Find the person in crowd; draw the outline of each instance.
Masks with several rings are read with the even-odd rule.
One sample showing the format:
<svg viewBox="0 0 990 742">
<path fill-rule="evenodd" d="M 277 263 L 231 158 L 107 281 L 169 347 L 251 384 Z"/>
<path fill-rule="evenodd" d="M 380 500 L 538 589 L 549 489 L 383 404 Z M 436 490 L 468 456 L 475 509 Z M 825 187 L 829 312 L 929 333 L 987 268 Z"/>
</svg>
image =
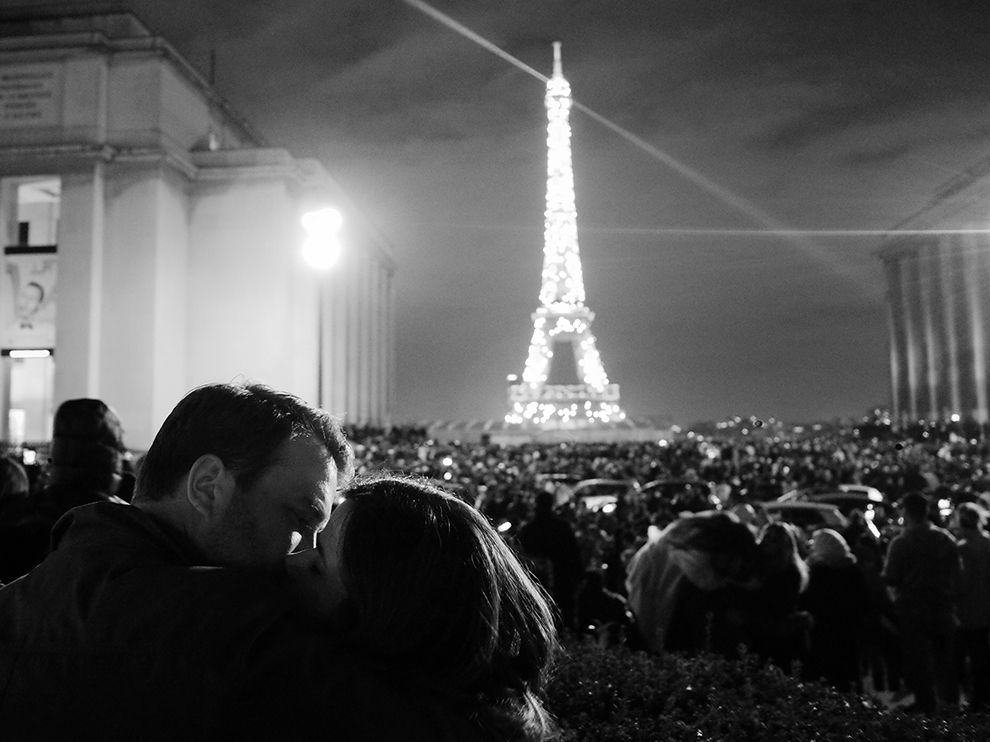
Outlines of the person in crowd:
<svg viewBox="0 0 990 742">
<path fill-rule="evenodd" d="M 554 493 L 541 490 L 536 496 L 533 517 L 519 528 L 518 541 L 524 555 L 531 563 L 533 571 L 553 598 L 558 608 L 562 625 L 569 629 L 574 628 L 574 607 L 575 593 L 584 568 L 580 558 L 580 549 L 574 529 L 568 522 L 554 514 Z"/>
<path fill-rule="evenodd" d="M 868 606 L 864 619 L 864 628 L 862 649 L 864 664 L 872 682 L 873 691 L 891 691 L 895 700 L 900 700 L 905 693 L 901 669 L 901 650 L 895 609 L 882 575 L 884 559 L 880 544 L 871 534 L 863 534 L 852 548 L 867 588 Z"/>
<path fill-rule="evenodd" d="M 840 534 L 849 547 L 857 543 L 861 536 L 870 534 L 868 523 L 865 512 L 857 508 L 852 510 L 849 514 L 847 527 Z"/>
<path fill-rule="evenodd" d="M 601 569 L 587 569 L 577 593 L 576 606 L 577 624 L 579 632 L 595 637 L 600 643 L 609 646 L 625 643 L 632 624 L 632 619 L 624 596 L 608 589 Z"/>
<path fill-rule="evenodd" d="M 637 636 L 643 648 L 651 652 L 710 649 L 730 653 L 734 652 L 742 635 L 744 620 L 733 608 L 736 591 L 750 588 L 754 579 L 757 547 L 753 532 L 733 514 L 722 511 L 712 511 L 679 518 L 639 549 L 629 563 L 626 582 L 629 607 L 634 616 Z"/>
<path fill-rule="evenodd" d="M 122 502 L 117 492 L 129 488 L 124 466 L 126 451 L 123 427 L 117 413 L 102 400 L 87 398 L 65 400 L 57 409 L 54 418 L 50 461 L 45 474 L 45 482 L 38 496 L 38 510 L 52 525 L 71 508 L 90 503 L 103 501 Z"/>
<path fill-rule="evenodd" d="M 122 503 L 118 493 L 127 494 L 131 480 L 124 467 L 126 451 L 123 440 L 123 428 L 119 418 L 112 408 L 99 399 L 80 398 L 65 401 L 57 408 L 54 420 L 50 461 L 44 470 L 42 482 L 38 492 L 32 496 L 16 524 L 8 524 L 16 555 L 5 559 L 7 576 L 11 579 L 25 573 L 39 563 L 48 552 L 51 529 L 59 518 L 72 508 L 89 503 L 107 501 Z"/>
<path fill-rule="evenodd" d="M 539 697 L 557 647 L 553 604 L 490 524 L 478 511 L 429 480 L 383 475 L 348 487 L 318 542 L 318 548 L 287 557 L 288 574 L 300 594 L 341 644 L 331 657 L 316 659 L 310 677 L 318 679 L 300 685 L 296 668 L 283 666 L 290 678 L 260 674 L 254 695 L 234 698 L 238 706 L 255 710 L 243 718 L 245 729 L 255 735 L 274 719 L 271 731 L 280 738 L 306 738 L 317 734 L 333 739 L 464 741 L 480 740 L 545 740 L 555 728 Z"/>
<path fill-rule="evenodd" d="M 11 581 L 26 573 L 43 559 L 47 551 L 47 539 L 49 528 L 46 522 L 40 518 L 33 507 L 28 476 L 23 467 L 9 456 L 1 456 L 0 461 L 0 585 Z"/>
<path fill-rule="evenodd" d="M 969 708 L 976 711 L 990 711 L 990 537 L 984 529 L 984 514 L 980 507 L 972 503 L 962 503 L 956 510 L 959 533 L 958 547 L 961 560 L 961 585 L 957 604 L 959 627 L 957 635 L 960 670 L 964 670 L 967 658 L 970 691 Z"/>
<path fill-rule="evenodd" d="M 799 552 L 797 535 L 793 526 L 783 522 L 770 522 L 763 527 L 759 537 L 757 559 L 758 587 L 743 596 L 746 600 L 743 604 L 748 624 L 749 648 L 786 671 L 791 671 L 795 662 L 807 659 L 809 621 L 798 609 L 799 600 L 808 583 L 808 570 Z"/>
<path fill-rule="evenodd" d="M 801 605 L 812 616 L 811 649 L 807 670 L 808 676 L 814 679 L 822 678 L 840 691 L 860 690 L 860 648 L 862 641 L 862 631 L 869 608 L 869 593 L 863 573 L 843 536 L 834 529 L 817 530 L 812 536 L 808 561 L 810 568 L 808 587 L 802 597 Z"/>
<path fill-rule="evenodd" d="M 0 725 L 6 739 L 51 738 L 64 732 L 80 738 L 211 738 L 217 733 L 214 701 L 242 675 L 245 664 L 295 602 L 278 579 L 287 553 L 312 546 L 327 521 L 338 482 L 347 480 L 352 468 L 351 450 L 339 426 L 328 414 L 291 395 L 262 386 L 216 384 L 195 389 L 180 401 L 161 427 L 141 467 L 133 505 L 104 500 L 70 510 L 54 527 L 52 553 L 27 576 L 0 589 Z"/>
<path fill-rule="evenodd" d="M 960 583 L 960 563 L 959 552 L 955 539 L 946 531 L 933 525 L 929 519 L 929 501 L 922 493 L 912 490 L 900 500 L 905 528 L 889 545 L 883 574 L 885 581 L 894 592 L 894 601 L 902 644 L 903 667 L 908 687 L 916 697 L 910 709 L 928 714 L 935 710 L 937 699 L 950 707 L 958 702 L 958 688 L 956 678 L 953 642 L 956 625 L 955 601 Z"/>
</svg>

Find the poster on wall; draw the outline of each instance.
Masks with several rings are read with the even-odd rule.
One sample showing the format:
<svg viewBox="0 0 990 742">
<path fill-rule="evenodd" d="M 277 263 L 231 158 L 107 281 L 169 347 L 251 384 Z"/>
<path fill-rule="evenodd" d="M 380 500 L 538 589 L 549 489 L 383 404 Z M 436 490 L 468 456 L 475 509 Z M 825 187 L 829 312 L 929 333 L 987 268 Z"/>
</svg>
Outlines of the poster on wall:
<svg viewBox="0 0 990 742">
<path fill-rule="evenodd" d="M 0 342 L 3 349 L 54 348 L 55 338 L 57 256 L 54 247 L 9 247 L 4 250 L 3 273 L 2 312 L 0 316 L 3 332 Z"/>
</svg>

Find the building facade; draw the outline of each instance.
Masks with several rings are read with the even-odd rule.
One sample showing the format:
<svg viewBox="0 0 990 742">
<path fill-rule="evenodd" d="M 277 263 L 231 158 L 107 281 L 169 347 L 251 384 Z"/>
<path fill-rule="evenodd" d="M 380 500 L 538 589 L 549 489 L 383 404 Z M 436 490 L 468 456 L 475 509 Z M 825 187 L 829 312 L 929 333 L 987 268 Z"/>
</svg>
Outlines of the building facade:
<svg viewBox="0 0 990 742">
<path fill-rule="evenodd" d="M 902 425 L 919 420 L 972 420 L 986 424 L 990 418 L 990 388 L 987 377 L 990 358 L 990 228 L 988 202 L 990 195 L 990 158 L 972 167 L 968 172 L 943 186 L 928 206 L 895 228 L 891 237 L 877 250 L 886 277 L 890 346 L 891 400 L 894 420 Z"/>
<path fill-rule="evenodd" d="M 386 242 L 351 210 L 321 165 L 268 145 L 164 39 L 157 37 L 128 12 L 0 11 L 0 230 L 4 243 L 0 321 L 0 438 L 16 443 L 48 440 L 53 410 L 66 398 L 101 397 L 122 416 L 128 445 L 144 449 L 171 408 L 191 388 L 206 383 L 251 379 L 293 392 L 355 424 L 388 425 L 393 402 L 394 266 Z M 302 213 L 329 204 L 343 212 L 340 261 L 329 271 L 318 272 L 302 261 Z"/>
</svg>

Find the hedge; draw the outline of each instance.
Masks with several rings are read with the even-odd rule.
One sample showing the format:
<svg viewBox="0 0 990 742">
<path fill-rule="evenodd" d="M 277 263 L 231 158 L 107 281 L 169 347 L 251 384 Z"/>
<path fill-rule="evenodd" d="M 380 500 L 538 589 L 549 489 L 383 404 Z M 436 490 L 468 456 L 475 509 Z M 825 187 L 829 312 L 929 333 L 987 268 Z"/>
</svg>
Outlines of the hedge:
<svg viewBox="0 0 990 742">
<path fill-rule="evenodd" d="M 676 655 L 653 656 L 623 648 L 604 648 L 590 642 L 570 643 L 547 690 L 547 704 L 561 726 L 563 742 L 753 742 L 789 740 L 877 740 L 893 742 L 990 740 L 990 715 L 962 713 L 928 716 L 888 710 L 874 699 L 853 694 L 843 694 L 819 684 L 799 681 L 747 654 L 735 662 L 711 654 L 691 657 Z"/>
</svg>

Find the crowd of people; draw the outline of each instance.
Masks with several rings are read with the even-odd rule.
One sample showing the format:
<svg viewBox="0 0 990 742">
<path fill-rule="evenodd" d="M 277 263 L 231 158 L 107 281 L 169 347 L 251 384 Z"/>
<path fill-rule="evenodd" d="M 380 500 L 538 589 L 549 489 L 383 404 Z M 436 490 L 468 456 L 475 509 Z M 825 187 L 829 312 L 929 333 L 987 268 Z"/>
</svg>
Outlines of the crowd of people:
<svg viewBox="0 0 990 742">
<path fill-rule="evenodd" d="M 885 691 L 895 700 L 914 695 L 910 708 L 926 712 L 958 705 L 962 687 L 968 708 L 985 710 L 990 702 L 990 543 L 985 530 L 990 493 L 990 440 L 983 429 L 959 424 L 928 424 L 893 432 L 889 425 L 864 425 L 788 434 L 751 425 L 748 434 L 683 435 L 665 441 L 494 445 L 488 442 L 436 444 L 425 429 L 354 430 L 358 467 L 363 470 L 398 469 L 437 479 L 488 516 L 554 598 L 564 628 L 651 651 L 715 651 L 738 657 L 740 645 L 805 678 L 823 680 L 839 689 Z M 877 488 L 886 498 L 871 516 L 878 529 L 867 528 L 867 513 L 853 510 L 847 528 L 814 530 L 769 521 L 752 505 L 794 491 L 829 491 L 844 483 Z M 611 508 L 593 508 L 568 495 L 568 483 L 590 479 L 625 480 L 631 485 Z M 695 503 L 677 496 L 692 488 L 718 495 Z M 659 481 L 676 485 L 640 495 L 638 486 Z M 928 544 L 940 540 L 944 554 Z"/>
<path fill-rule="evenodd" d="M 102 732 L 150 722 L 167 733 L 206 737 L 234 720 L 257 735 L 290 709 L 300 732 L 316 728 L 311 706 L 315 690 L 345 700 L 338 727 L 439 739 L 546 739 L 554 726 L 538 699 L 561 634 L 584 634 L 603 644 L 624 644 L 643 651 L 755 653 L 785 670 L 845 689 L 913 693 L 913 709 L 959 708 L 960 689 L 969 709 L 990 709 L 990 547 L 984 506 L 990 492 L 990 446 L 982 433 L 955 426 L 919 427 L 896 435 L 884 425 L 785 435 L 779 428 L 620 443 L 436 443 L 423 428 L 340 429 L 329 416 L 290 396 L 258 386 L 215 385 L 194 391 L 173 410 L 148 452 L 128 452 L 120 419 L 100 400 L 69 400 L 58 409 L 46 465 L 27 470 L 9 455 L 1 460 L 0 592 L 0 724 L 18 721 L 77 731 L 80 717 Z M 856 511 L 848 528 L 808 530 L 765 517 L 752 505 L 792 490 L 814 491 L 851 483 L 875 487 L 891 502 L 879 539 Z M 605 508 L 573 495 L 573 483 L 592 478 L 629 483 Z M 128 688 L 130 713 L 96 693 L 108 683 Z M 88 689 L 54 715 L 43 710 L 69 686 Z M 383 698 L 404 711 L 388 723 L 374 712 Z M 208 686 L 177 682 L 193 670 Z"/>
</svg>

